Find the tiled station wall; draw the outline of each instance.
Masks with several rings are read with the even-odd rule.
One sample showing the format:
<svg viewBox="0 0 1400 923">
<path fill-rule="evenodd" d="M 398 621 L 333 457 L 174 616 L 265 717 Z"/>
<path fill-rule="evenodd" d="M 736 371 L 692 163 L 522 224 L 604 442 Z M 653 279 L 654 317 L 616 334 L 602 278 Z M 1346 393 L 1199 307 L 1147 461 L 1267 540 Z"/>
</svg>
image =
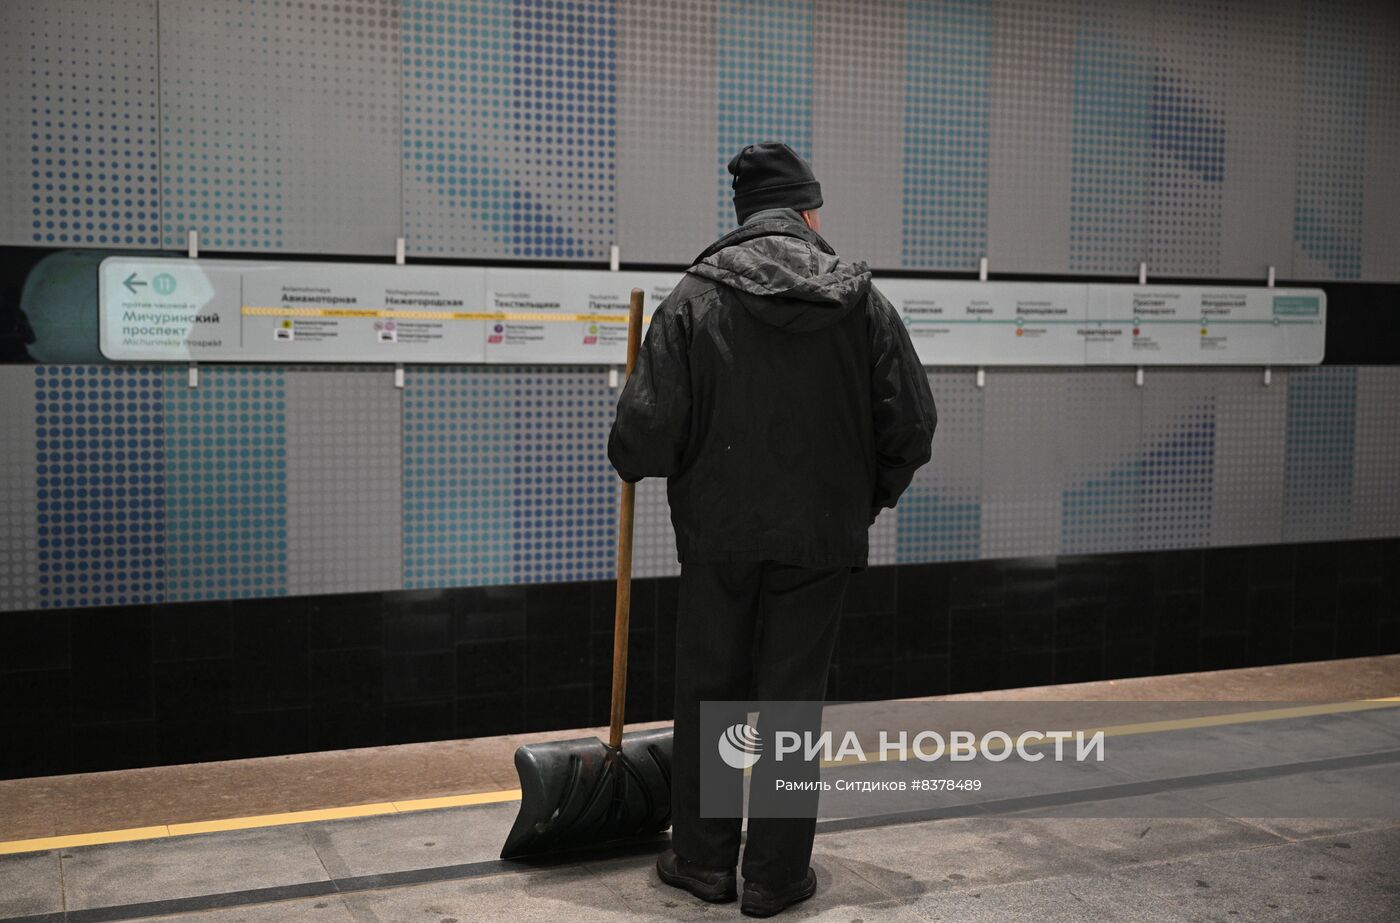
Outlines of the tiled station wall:
<svg viewBox="0 0 1400 923">
<path fill-rule="evenodd" d="M 723 164 L 741 143 L 773 136 L 810 155 L 825 191 L 824 231 L 841 252 L 887 270 L 970 271 L 985 254 L 994 273 L 1096 275 L 1239 279 L 1400 282 L 1400 12 L 1381 0 L 805 2 L 801 0 L 340 0 L 316 5 L 254 0 L 15 0 L 0 10 L 0 163 L 0 245 L 177 251 L 193 228 L 207 253 L 385 257 L 404 236 L 410 258 L 599 262 L 616 243 L 624 261 L 680 267 L 731 222 Z M 596 723 L 604 716 L 616 485 L 603 451 L 616 395 L 604 370 L 572 367 L 410 367 L 401 391 L 386 368 L 208 366 L 195 390 L 178 367 L 39 364 L 0 366 L 0 679 L 7 774 L 68 771 Z M 1268 387 L 1258 369 L 1148 369 L 1142 388 L 1120 369 L 990 369 L 982 389 L 969 368 L 928 370 L 941 418 L 932 462 L 873 531 L 872 566 L 854 585 L 833 676 L 833 697 L 901 695 L 1394 651 L 1400 498 L 1400 365 L 1275 369 Z M 663 483 L 643 482 L 639 503 L 632 718 L 668 715 L 675 563 Z"/>
</svg>

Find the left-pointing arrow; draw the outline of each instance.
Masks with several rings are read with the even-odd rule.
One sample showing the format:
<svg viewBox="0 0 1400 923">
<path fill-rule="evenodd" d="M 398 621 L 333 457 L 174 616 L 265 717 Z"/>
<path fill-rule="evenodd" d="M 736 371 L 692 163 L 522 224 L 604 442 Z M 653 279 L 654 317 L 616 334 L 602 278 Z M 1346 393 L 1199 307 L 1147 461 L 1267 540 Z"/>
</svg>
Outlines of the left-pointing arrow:
<svg viewBox="0 0 1400 923">
<path fill-rule="evenodd" d="M 134 272 L 126 278 L 123 283 L 129 290 L 132 294 L 136 294 L 137 290 L 136 286 L 146 286 L 148 283 L 142 280 L 138 280 Z"/>
</svg>

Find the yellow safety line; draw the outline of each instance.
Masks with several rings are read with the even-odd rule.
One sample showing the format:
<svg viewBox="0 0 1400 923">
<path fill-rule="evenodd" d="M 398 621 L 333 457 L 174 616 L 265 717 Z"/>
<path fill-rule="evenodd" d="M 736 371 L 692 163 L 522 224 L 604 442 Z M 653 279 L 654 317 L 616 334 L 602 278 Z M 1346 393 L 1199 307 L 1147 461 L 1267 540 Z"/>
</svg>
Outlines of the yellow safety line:
<svg viewBox="0 0 1400 923">
<path fill-rule="evenodd" d="M 518 800 L 522 797 L 520 788 L 500 791 L 397 801 L 393 803 L 396 810 L 403 812 L 416 811 L 494 803 Z"/>
<path fill-rule="evenodd" d="M 297 811 L 195 822 L 178 823 L 91 833 L 75 834 L 0 842 L 0 855 L 187 835 L 390 814 L 520 800 L 521 790 L 514 789 L 498 791 Z"/>
<path fill-rule="evenodd" d="M 68 847 L 124 842 L 158 838 L 169 836 L 168 827 L 164 825 L 99 832 L 28 839 L 0 843 L 0 854 L 7 854 L 56 849 Z"/>
<path fill-rule="evenodd" d="M 168 835 L 174 836 L 276 826 L 289 824 L 371 816 L 396 813 L 393 804 L 389 802 L 383 802 L 332 808 L 316 809 L 196 822 L 175 823 L 167 826 Z"/>
<path fill-rule="evenodd" d="M 1088 736 L 1102 732 L 1105 737 L 1123 736 L 1267 721 L 1282 720 L 1326 714 L 1336 714 L 1393 707 L 1400 702 L 1400 696 L 1328 704 L 1288 707 L 1247 712 L 1225 713 L 1193 718 L 1163 720 L 1085 729 L 1078 732 Z M 822 768 L 845 765 L 874 762 L 897 762 L 901 760 L 887 758 L 882 754 L 872 756 L 867 751 L 838 759 L 821 761 Z M 1027 739 L 1026 746 L 1033 747 L 1054 743 L 1054 738 L 1042 737 Z M 990 752 L 1000 754 L 1006 748 L 993 748 Z M 972 747 L 974 753 L 982 753 L 982 747 Z"/>
<path fill-rule="evenodd" d="M 0 855 L 244 829 L 515 801 L 521 798 L 521 789 L 506 790 L 298 811 L 197 822 L 180 823 L 0 842 Z M 1106 736 L 1120 736 L 1350 712 L 1392 707 L 1400 704 L 1400 695 L 1332 704 L 1299 706 L 1122 725 L 1086 730 L 1087 735 L 1101 730 Z M 837 761 L 823 761 L 821 765 L 827 767 L 860 762 L 853 757 Z M 869 762 L 886 762 L 881 755 L 869 758 Z"/>
</svg>

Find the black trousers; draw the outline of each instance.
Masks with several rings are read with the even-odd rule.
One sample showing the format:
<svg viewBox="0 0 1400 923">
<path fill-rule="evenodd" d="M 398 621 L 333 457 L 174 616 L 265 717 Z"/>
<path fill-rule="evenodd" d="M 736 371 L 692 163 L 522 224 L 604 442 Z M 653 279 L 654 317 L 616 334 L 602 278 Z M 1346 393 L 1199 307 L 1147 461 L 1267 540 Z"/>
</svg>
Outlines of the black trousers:
<svg viewBox="0 0 1400 923">
<path fill-rule="evenodd" d="M 819 703 L 824 699 L 842 603 L 850 571 L 847 567 L 815 569 L 767 561 L 717 564 L 684 564 L 681 571 L 676 636 L 676 683 L 672 791 L 672 844 L 677 856 L 711 868 L 734 868 L 739 857 L 742 817 L 700 817 L 700 746 L 716 747 L 716 742 L 699 740 L 701 701 L 770 700 Z M 742 872 L 744 878 L 772 886 L 783 886 L 803 879 L 809 865 L 815 832 L 816 793 L 812 793 L 810 817 L 750 818 Z M 820 731 L 820 704 L 783 717 L 785 729 L 804 722 L 814 735 Z M 751 787 L 762 784 L 773 763 L 761 758 L 752 771 Z"/>
</svg>

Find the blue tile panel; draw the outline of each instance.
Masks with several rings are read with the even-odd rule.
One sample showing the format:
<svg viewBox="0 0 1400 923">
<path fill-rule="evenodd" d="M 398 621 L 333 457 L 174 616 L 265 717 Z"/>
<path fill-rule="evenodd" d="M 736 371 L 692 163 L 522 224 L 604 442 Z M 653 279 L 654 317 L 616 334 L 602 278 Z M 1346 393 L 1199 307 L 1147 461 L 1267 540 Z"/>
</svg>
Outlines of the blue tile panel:
<svg viewBox="0 0 1400 923">
<path fill-rule="evenodd" d="M 1169 165 L 1198 183 L 1216 185 L 1223 183 L 1225 171 L 1226 137 L 1223 112 L 1205 104 L 1193 93 L 1187 77 L 1172 68 L 1157 66 L 1154 70 L 1152 105 L 1151 144 L 1160 167 Z M 1168 178 L 1154 170 L 1154 178 L 1159 184 Z M 1176 198 L 1170 185 L 1163 194 Z"/>
<path fill-rule="evenodd" d="M 1354 472 L 1357 374 L 1355 367 L 1323 367 L 1289 370 L 1285 444 L 1284 541 L 1349 538 Z"/>
<path fill-rule="evenodd" d="M 1142 486 L 1143 458 L 1131 457 L 1122 464 L 1107 469 L 1064 489 L 1061 501 L 1061 549 L 1063 553 L 1084 553 L 1130 548 L 1135 544 Z"/>
<path fill-rule="evenodd" d="M 403 424 L 404 452 L 404 586 L 410 588 L 512 583 L 514 550 L 513 517 L 515 489 L 529 485 L 524 471 L 517 480 L 515 449 L 517 434 L 516 407 L 516 374 L 509 368 L 473 368 L 445 367 L 412 369 L 405 382 Z"/>
<path fill-rule="evenodd" d="M 199 388 L 189 389 L 183 367 L 39 366 L 32 371 L 34 534 L 6 553 L 34 552 L 32 598 L 47 608 L 285 595 L 288 583 L 287 505 L 284 373 L 269 367 L 206 367 Z M 403 394 L 403 523 L 383 525 L 403 547 L 403 586 L 414 588 L 606 579 L 612 574 L 618 483 L 605 457 L 616 394 L 600 369 L 528 367 L 411 367 Z M 1217 525 L 1217 393 L 1194 399 L 1164 430 L 1144 434 L 1140 446 L 1093 469 L 1054 476 L 1043 489 L 1060 492 L 1060 542 L 1044 553 L 1091 553 L 1207 544 Z M 1350 537 L 1357 452 L 1357 369 L 1344 367 L 1287 369 L 1281 471 L 1261 471 L 1262 480 L 1283 479 L 1281 541 L 1334 541 Z M 983 513 L 979 486 L 939 484 L 917 478 L 895 511 L 895 560 L 899 563 L 970 559 L 982 555 Z"/>
<path fill-rule="evenodd" d="M 403 16 L 404 70 L 404 171 L 439 194 L 435 207 L 412 208 L 412 199 L 405 199 L 405 235 L 418 252 L 450 252 L 454 219 L 470 227 L 481 253 L 509 255 L 513 223 L 514 182 L 509 162 L 497 152 L 510 138 L 512 82 L 512 18 L 509 0 L 448 4 L 431 0 L 405 0 Z"/>
<path fill-rule="evenodd" d="M 42 12 L 56 19 L 40 34 L 17 36 L 9 48 L 20 53 L 29 79 L 8 91 L 26 101 L 27 124 L 6 124 L 5 131 L 24 132 L 28 137 L 26 178 L 29 195 L 29 243 L 48 246 L 151 247 L 159 244 L 160 202 L 159 198 L 158 91 L 154 5 L 125 3 L 117 9 L 57 7 Z M 63 16 L 119 14 L 121 20 L 95 29 L 91 23 L 64 23 Z M 16 22 L 6 22 L 7 30 L 24 30 L 22 9 L 6 10 L 16 16 Z"/>
<path fill-rule="evenodd" d="M 165 443 L 162 420 L 164 398 L 160 370 L 148 367 L 38 366 L 34 373 L 37 479 L 38 600 L 42 608 L 159 602 L 164 599 L 166 586 Z"/>
<path fill-rule="evenodd" d="M 1149 446 L 1143 456 L 1138 536 L 1134 547 L 1187 546 L 1207 543 L 1210 533 L 1214 496 L 1216 446 L 1216 410 L 1213 398 L 1195 409 L 1170 432 Z"/>
<path fill-rule="evenodd" d="M 1113 34 L 1084 14 L 1076 27 L 1073 73 L 1073 105 L 1069 267 L 1074 271 L 1123 273 L 1135 269 L 1146 253 L 1146 222 L 1151 196 L 1151 139 L 1153 128 L 1154 68 L 1151 56 L 1129 38 Z"/>
<path fill-rule="evenodd" d="M 198 389 L 188 387 L 186 369 L 169 367 L 162 373 L 167 454 L 165 488 L 168 599 L 172 601 L 282 596 L 287 590 L 286 445 L 284 375 L 279 368 L 235 366 L 204 369 Z"/>
<path fill-rule="evenodd" d="M 784 142 L 805 158 L 812 159 L 812 124 L 813 10 L 811 0 L 721 0 L 717 16 L 718 63 L 716 232 L 721 235 L 736 226 L 731 175 L 726 168 L 729 161 L 743 146 L 767 140 Z M 814 169 L 820 176 L 820 165 L 813 163 Z"/>
<path fill-rule="evenodd" d="M 1165 434 L 1149 438 L 1144 447 L 1120 463 L 1088 477 L 1075 478 L 1061 493 L 1061 553 L 1075 554 L 1133 550 L 1142 546 L 1149 534 L 1175 534 L 1187 544 L 1196 544 L 1199 536 L 1208 535 L 1212 505 L 1215 450 L 1215 416 L 1213 402 L 1195 409 Z"/>
<path fill-rule="evenodd" d="M 603 579 L 614 575 L 619 482 L 607 458 L 607 438 L 614 414 L 617 392 L 607 386 L 601 370 L 523 369 L 514 377 L 514 462 L 531 476 L 512 486 L 512 580 L 521 583 Z"/>
<path fill-rule="evenodd" d="M 1154 68 L 1151 128 L 1152 167 L 1149 248 L 1146 259 L 1163 274 L 1174 275 L 1187 272 L 1218 274 L 1221 248 L 1226 154 L 1226 133 L 1224 112 L 1204 99 L 1190 77 L 1180 70 L 1160 64 Z"/>
<path fill-rule="evenodd" d="M 1339 279 L 1358 279 L 1361 271 L 1361 246 L 1367 115 L 1367 23 L 1359 5 L 1321 0 L 1306 0 L 1300 32 L 1301 88 L 1294 237 L 1298 248 L 1305 255 L 1325 267 L 1325 275 Z"/>
<path fill-rule="evenodd" d="M 283 155 L 281 142 L 268 117 L 219 100 L 217 83 L 211 85 L 165 81 L 160 114 L 162 223 L 164 248 L 184 248 L 188 229 L 198 230 L 203 248 L 279 250 L 283 245 Z M 278 33 L 284 14 L 280 0 L 242 0 L 218 5 L 207 27 L 227 41 L 239 44 L 247 56 L 242 65 L 251 71 L 276 69 L 280 56 L 298 54 L 297 42 L 268 39 Z M 168 46 L 164 50 L 174 55 L 186 51 Z"/>
<path fill-rule="evenodd" d="M 616 11 L 613 3 L 578 0 L 515 0 L 512 7 L 514 61 L 512 68 L 513 143 L 525 154 L 530 174 L 516 179 L 511 242 L 515 255 L 534 258 L 599 259 L 607 255 L 607 245 L 615 240 L 616 52 Z"/>
<path fill-rule="evenodd" d="M 980 555 L 981 533 L 981 503 L 977 497 L 946 494 L 912 484 L 897 506 L 896 533 L 896 562 L 901 564 L 951 560 L 977 559 Z"/>
<path fill-rule="evenodd" d="M 935 4 L 910 0 L 906 5 L 906 26 L 903 179 L 903 265 L 910 268 L 970 269 L 986 254 L 991 50 L 991 3 L 986 0 L 960 0 Z"/>
<path fill-rule="evenodd" d="M 493 255 L 555 259 L 602 259 L 615 236 L 616 161 L 616 8 L 612 0 L 453 0 L 407 0 L 404 9 L 404 162 L 411 179 L 437 192 L 429 201 L 405 198 L 405 233 L 415 253 L 469 252 L 473 256 Z"/>
</svg>

